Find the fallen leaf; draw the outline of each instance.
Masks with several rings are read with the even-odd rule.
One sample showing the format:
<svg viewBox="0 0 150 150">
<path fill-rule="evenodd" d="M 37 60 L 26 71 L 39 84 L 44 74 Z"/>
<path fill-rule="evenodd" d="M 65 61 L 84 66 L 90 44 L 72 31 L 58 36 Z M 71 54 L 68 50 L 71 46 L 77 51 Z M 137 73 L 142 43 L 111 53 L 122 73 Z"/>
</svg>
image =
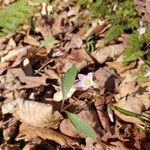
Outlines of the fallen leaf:
<svg viewBox="0 0 150 150">
<path fill-rule="evenodd" d="M 24 43 L 34 46 L 40 46 L 40 43 L 33 37 L 28 35 L 26 36 L 25 37 L 23 41 Z"/>
<path fill-rule="evenodd" d="M 53 98 L 55 102 L 56 100 L 58 102 L 63 100 L 63 96 L 62 89 L 58 89 L 58 91 L 54 94 Z M 73 85 L 67 94 L 66 96 L 66 100 L 67 99 L 71 97 L 76 90 L 76 89 Z"/>
<path fill-rule="evenodd" d="M 5 127 L 3 127 L 3 135 L 5 140 L 7 141 L 11 139 L 12 137 L 13 135 L 14 137 L 14 133 L 15 134 L 18 123 L 17 119 L 13 118 L 6 124 L 5 123 Z"/>
<path fill-rule="evenodd" d="M 2 108 L 2 114 L 12 113 L 13 115 L 14 116 L 22 122 L 25 122 L 33 126 L 43 127 L 47 126 L 53 128 L 58 128 L 58 126 L 63 118 L 59 112 L 58 111 L 54 111 L 52 105 L 48 104 L 26 100 L 24 100 L 20 98 L 17 99 L 3 104 L 1 108 Z"/>
<path fill-rule="evenodd" d="M 77 141 L 74 140 L 64 135 L 63 134 L 53 130 L 45 127 L 46 128 L 40 127 L 35 127 L 24 124 L 21 124 L 20 128 L 20 132 L 16 139 L 18 141 L 24 139 L 26 141 L 32 140 L 33 138 L 40 137 L 43 139 L 47 140 L 51 140 L 56 142 L 60 144 L 63 147 L 70 147 L 74 145 L 78 145 Z"/>
<path fill-rule="evenodd" d="M 83 37 L 83 39 L 86 39 L 94 34 L 98 35 L 99 34 L 103 33 L 109 26 L 110 28 L 110 24 L 105 20 L 97 20 L 93 22 L 91 27 Z"/>
<path fill-rule="evenodd" d="M 10 144 L 1 144 L 0 147 L 1 150 L 20 150 L 19 145 L 15 144 L 16 145 Z"/>
<path fill-rule="evenodd" d="M 96 71 L 95 71 L 94 75 L 96 82 L 97 89 L 98 88 L 100 89 L 105 88 L 103 89 L 110 91 L 108 92 L 112 92 L 116 89 L 114 88 L 117 87 L 118 83 L 116 82 L 118 82 L 115 77 L 117 75 L 113 72 L 114 71 L 107 68 L 100 68 Z"/>
<path fill-rule="evenodd" d="M 91 55 L 95 60 L 101 64 L 103 63 L 108 59 L 113 59 L 113 60 L 122 54 L 124 50 L 125 46 L 124 44 L 116 44 L 118 45 L 113 45 L 107 46 L 103 48 L 99 48 L 101 49 L 95 51 L 91 53 Z"/>
<path fill-rule="evenodd" d="M 84 49 L 74 49 L 67 55 L 65 55 L 56 59 L 55 60 L 56 65 L 55 65 L 57 69 L 57 72 L 63 74 L 61 73 L 65 73 L 73 64 L 75 64 L 78 71 L 78 72 L 89 64 L 94 62 L 93 61 L 92 59 L 87 53 Z"/>
<path fill-rule="evenodd" d="M 10 38 L 8 42 L 5 50 L 11 50 L 16 48 L 16 44 L 14 40 L 11 38 Z"/>
<path fill-rule="evenodd" d="M 26 76 L 22 69 L 20 68 L 12 68 L 7 71 L 6 75 L 0 76 L 0 81 L 1 85 L 4 85 L 2 86 L 9 90 L 13 90 L 12 91 L 16 89 L 25 89 L 38 87 L 44 85 L 46 85 L 46 81 L 47 77 L 42 77 L 30 76 Z"/>
<path fill-rule="evenodd" d="M 130 148 L 127 148 L 122 142 L 118 141 L 114 142 L 109 143 L 112 145 L 108 145 L 106 146 L 106 150 L 130 150 Z"/>
<path fill-rule="evenodd" d="M 14 61 L 20 53 L 22 53 L 28 49 L 30 47 L 27 46 L 25 47 L 17 48 L 12 50 L 6 55 L 2 57 L 1 58 L 1 62 L 7 62 Z"/>
<path fill-rule="evenodd" d="M 31 140 L 30 140 L 23 148 L 22 150 L 36 150 L 37 148 L 47 150 L 56 150 L 54 147 L 47 142 L 46 142 L 40 138 L 35 138 Z"/>
<path fill-rule="evenodd" d="M 82 150 L 104 150 L 105 148 L 104 144 L 99 140 L 101 139 L 96 140 L 98 141 L 93 142 L 90 138 L 86 138 L 86 146 L 83 147 Z"/>
</svg>

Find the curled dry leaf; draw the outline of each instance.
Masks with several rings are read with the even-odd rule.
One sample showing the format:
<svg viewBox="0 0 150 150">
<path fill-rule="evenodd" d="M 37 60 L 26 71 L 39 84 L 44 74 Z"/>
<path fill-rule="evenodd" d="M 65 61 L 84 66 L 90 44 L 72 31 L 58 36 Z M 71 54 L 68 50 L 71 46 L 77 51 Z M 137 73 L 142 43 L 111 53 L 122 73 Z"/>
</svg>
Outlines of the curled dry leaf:
<svg viewBox="0 0 150 150">
<path fill-rule="evenodd" d="M 97 60 L 100 64 L 104 63 L 107 59 L 112 58 L 110 59 L 115 59 L 117 57 L 122 54 L 125 47 L 125 45 L 123 44 L 116 44 L 118 45 L 113 45 L 107 46 L 103 48 L 101 48 L 98 50 L 92 53 L 91 54 L 92 57 Z"/>
<path fill-rule="evenodd" d="M 28 46 L 25 47 L 17 48 L 11 51 L 6 55 L 2 57 L 1 58 L 1 62 L 7 62 L 14 61 L 19 54 L 24 52 L 28 50 L 27 49 L 30 47 Z"/>
<path fill-rule="evenodd" d="M 3 104 L 2 107 L 2 114 L 12 113 L 13 115 L 14 116 L 21 121 L 29 124 L 33 126 L 43 127 L 47 126 L 53 128 L 57 128 L 58 126 L 58 125 L 63 118 L 61 114 L 57 111 L 54 111 L 52 105 L 48 104 L 41 103 L 27 100 L 24 100 L 20 98 L 17 99 Z"/>
<path fill-rule="evenodd" d="M 41 138 L 46 140 L 49 139 L 47 140 L 52 140 L 58 143 L 63 147 L 66 147 L 74 145 L 78 145 L 77 141 L 74 140 L 58 132 L 48 128 L 39 127 L 35 127 L 24 124 L 21 124 L 20 128 L 20 132 L 16 139 L 18 141 L 24 139 L 26 140 L 24 141 L 28 141 L 32 139 L 37 137 L 41 137 Z"/>
</svg>

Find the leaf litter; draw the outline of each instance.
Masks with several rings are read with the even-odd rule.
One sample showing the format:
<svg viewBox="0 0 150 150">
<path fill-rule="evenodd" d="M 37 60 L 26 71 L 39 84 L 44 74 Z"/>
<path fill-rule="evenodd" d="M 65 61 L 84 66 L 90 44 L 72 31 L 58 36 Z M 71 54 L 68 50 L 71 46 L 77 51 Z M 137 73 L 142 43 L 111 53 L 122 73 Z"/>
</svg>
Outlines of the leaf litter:
<svg viewBox="0 0 150 150">
<path fill-rule="evenodd" d="M 130 1 L 88 1 L 79 0 L 79 2 L 65 0 L 61 1 L 55 0 L 51 1 L 27 0 L 24 2 L 20 0 L 20 3 L 25 3 L 25 7 L 18 8 L 12 13 L 15 14 L 13 21 L 14 26 L 10 26 L 12 20 L 11 15 L 5 18 L 5 20 L 0 22 L 0 103 L 1 107 L 0 116 L 0 149 L 10 149 L 14 150 L 21 149 L 25 150 L 36 149 L 60 149 L 106 150 L 128 150 L 132 149 L 147 150 L 150 148 L 149 142 L 150 118 L 150 84 L 149 75 L 150 65 L 149 53 L 150 31 L 149 24 L 150 20 L 149 15 L 149 0 L 143 1 L 138 0 Z M 2 0 L 0 3 L 0 14 L 6 12 L 8 15 L 18 1 Z M 16 11 L 23 9 L 20 13 Z M 133 50 L 138 47 L 137 51 Z M 135 42 L 134 38 L 138 39 Z M 8 6 L 15 5 L 12 7 Z"/>
</svg>

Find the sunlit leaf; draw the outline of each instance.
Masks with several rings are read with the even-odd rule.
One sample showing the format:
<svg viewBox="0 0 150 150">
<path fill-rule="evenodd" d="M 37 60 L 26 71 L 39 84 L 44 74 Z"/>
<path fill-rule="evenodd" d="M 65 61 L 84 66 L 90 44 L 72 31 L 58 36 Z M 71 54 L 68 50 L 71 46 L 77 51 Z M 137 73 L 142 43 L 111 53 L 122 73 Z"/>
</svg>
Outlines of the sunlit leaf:
<svg viewBox="0 0 150 150">
<path fill-rule="evenodd" d="M 41 45 L 46 47 L 47 46 L 51 46 L 56 43 L 57 43 L 57 39 L 56 41 L 55 38 L 51 36 L 49 37 L 45 40 L 43 40 L 41 41 Z"/>
<path fill-rule="evenodd" d="M 77 74 L 77 70 L 75 65 L 73 65 L 66 73 L 62 79 L 62 88 L 63 100 L 65 100 L 69 91 L 71 88 L 75 80 L 76 74 Z"/>
<path fill-rule="evenodd" d="M 66 110 L 66 114 L 68 118 L 75 128 L 84 134 L 88 137 L 91 137 L 94 141 L 96 138 L 96 134 L 92 127 L 84 120 L 80 117 L 77 115 L 73 113 L 67 112 Z"/>
</svg>

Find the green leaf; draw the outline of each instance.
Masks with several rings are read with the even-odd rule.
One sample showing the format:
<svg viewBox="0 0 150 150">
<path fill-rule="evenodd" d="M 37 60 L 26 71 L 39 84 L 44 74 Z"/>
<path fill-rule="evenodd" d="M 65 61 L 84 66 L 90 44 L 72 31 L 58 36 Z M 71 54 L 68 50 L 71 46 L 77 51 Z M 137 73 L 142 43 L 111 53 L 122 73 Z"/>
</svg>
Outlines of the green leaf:
<svg viewBox="0 0 150 150">
<path fill-rule="evenodd" d="M 77 115 L 76 114 L 65 111 L 66 114 L 68 118 L 75 128 L 84 134 L 88 137 L 92 138 L 94 141 L 96 138 L 96 134 L 94 130 L 87 122 Z"/>
<path fill-rule="evenodd" d="M 71 88 L 75 80 L 76 74 L 77 74 L 77 70 L 75 65 L 72 65 L 72 66 L 66 73 L 62 79 L 62 88 L 63 100 L 65 100 L 69 91 Z"/>
<path fill-rule="evenodd" d="M 51 46 L 55 44 L 56 42 L 57 44 L 57 40 L 55 40 L 55 38 L 51 36 L 49 37 L 45 40 L 43 40 L 41 41 L 41 45 L 46 47 L 47 46 Z"/>
</svg>

